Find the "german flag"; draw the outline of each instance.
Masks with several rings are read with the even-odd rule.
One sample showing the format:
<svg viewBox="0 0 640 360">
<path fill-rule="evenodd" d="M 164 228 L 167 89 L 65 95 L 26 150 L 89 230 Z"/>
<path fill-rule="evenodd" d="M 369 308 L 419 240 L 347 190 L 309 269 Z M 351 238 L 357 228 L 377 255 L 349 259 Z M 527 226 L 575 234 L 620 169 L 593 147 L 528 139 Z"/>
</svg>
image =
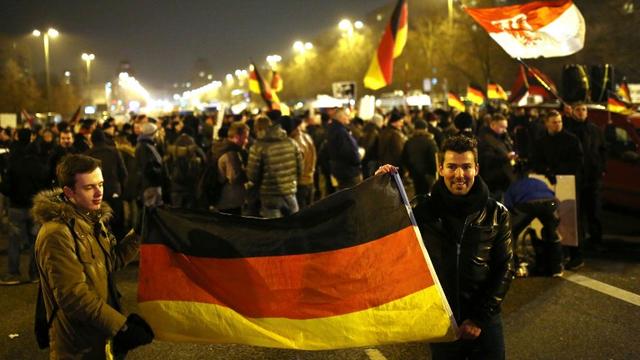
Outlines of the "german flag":
<svg viewBox="0 0 640 360">
<path fill-rule="evenodd" d="M 503 100 L 507 101 L 508 97 L 506 93 L 502 87 L 499 84 L 495 83 L 488 83 L 487 88 L 487 95 L 488 99 L 493 100 Z"/>
<path fill-rule="evenodd" d="M 406 0 L 399 0 L 394 9 L 389 23 L 386 28 L 376 53 L 372 60 L 364 79 L 364 86 L 375 91 L 392 83 L 394 58 L 400 56 L 406 43 L 408 30 L 408 6 Z"/>
<path fill-rule="evenodd" d="M 466 99 L 470 101 L 472 103 L 477 105 L 481 105 L 484 103 L 484 99 L 485 99 L 483 90 L 478 86 L 476 85 L 470 84 L 467 88 L 467 92 Z"/>
<path fill-rule="evenodd" d="M 270 109 L 274 110 L 276 109 L 280 110 L 280 101 L 277 95 L 271 88 L 264 80 L 258 70 L 255 64 L 251 64 L 249 75 L 249 91 L 262 95 L 261 96 Z"/>
<path fill-rule="evenodd" d="M 273 70 L 272 73 L 271 84 L 271 88 L 274 92 L 278 92 L 282 91 L 283 87 L 283 82 L 281 77 L 277 71 Z"/>
<path fill-rule="evenodd" d="M 449 341 L 455 338 L 455 322 L 423 244 L 398 176 L 381 175 L 371 178 L 354 188 L 339 192 L 294 215 L 279 219 L 260 219 L 182 209 L 158 209 L 147 217 L 147 234 L 141 247 L 138 299 L 140 311 L 153 328 L 156 338 L 165 341 L 205 343 L 236 343 L 267 347 L 312 350 L 335 349 L 414 341 Z"/>
<path fill-rule="evenodd" d="M 456 109 L 461 112 L 464 112 L 466 109 L 465 105 L 459 98 L 455 93 L 449 91 L 447 101 L 449 107 Z"/>
<path fill-rule="evenodd" d="M 621 100 L 619 97 L 612 93 L 609 93 L 607 104 L 607 110 L 611 112 L 623 114 L 629 114 L 633 112 L 630 108 L 629 104 Z"/>
<path fill-rule="evenodd" d="M 623 101 L 630 103 L 632 102 L 630 92 L 628 85 L 626 81 L 622 81 L 618 86 L 617 91 L 617 96 Z"/>
</svg>

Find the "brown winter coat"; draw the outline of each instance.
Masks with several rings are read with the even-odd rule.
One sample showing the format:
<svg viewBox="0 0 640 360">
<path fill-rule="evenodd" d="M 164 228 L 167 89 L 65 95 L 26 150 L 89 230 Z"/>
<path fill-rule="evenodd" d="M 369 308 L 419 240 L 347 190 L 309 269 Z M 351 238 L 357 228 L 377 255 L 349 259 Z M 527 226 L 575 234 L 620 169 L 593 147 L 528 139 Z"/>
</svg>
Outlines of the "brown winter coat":
<svg viewBox="0 0 640 360">
<path fill-rule="evenodd" d="M 35 254 L 39 271 L 47 317 L 51 314 L 55 302 L 58 307 L 50 332 L 50 359 L 105 359 L 105 343 L 108 338 L 113 336 L 125 325 L 126 317 L 108 304 L 108 272 L 112 272 L 122 267 L 136 256 L 139 249 L 139 238 L 132 230 L 119 244 L 104 224 L 112 215 L 111 210 L 104 201 L 101 206 L 101 210 L 93 213 L 84 213 L 63 197 L 60 188 L 52 191 L 43 191 L 34 198 L 33 216 L 35 221 L 42 224 L 35 244 Z M 72 226 L 77 237 L 75 241 L 69 226 Z M 94 223 L 99 232 L 97 238 L 94 232 Z"/>
</svg>

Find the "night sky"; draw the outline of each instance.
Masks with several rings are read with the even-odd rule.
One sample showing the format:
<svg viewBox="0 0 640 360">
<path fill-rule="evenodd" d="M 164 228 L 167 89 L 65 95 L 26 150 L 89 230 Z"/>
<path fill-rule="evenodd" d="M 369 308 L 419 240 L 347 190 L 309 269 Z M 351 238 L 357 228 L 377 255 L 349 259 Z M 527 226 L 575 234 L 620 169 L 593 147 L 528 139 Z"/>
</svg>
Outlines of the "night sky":
<svg viewBox="0 0 640 360">
<path fill-rule="evenodd" d="M 94 82 L 104 82 L 115 73 L 120 60 L 129 60 L 137 77 L 147 87 L 166 88 L 175 82 L 186 81 L 193 71 L 196 58 L 207 58 L 213 70 L 214 79 L 222 80 L 225 74 L 247 65 L 249 57 L 262 60 L 269 54 L 277 53 L 284 57 L 291 54 L 291 44 L 298 39 L 308 42 L 325 30 L 336 27 L 340 19 L 346 17 L 352 20 L 362 19 L 370 12 L 394 0 L 282 0 L 266 1 L 250 0 L 222 1 L 206 0 L 158 1 L 112 0 L 108 1 L 86 0 L 54 1 L 0 0 L 1 9 L 0 33 L 18 36 L 18 41 L 24 41 L 32 50 L 34 71 L 44 71 L 42 41 L 30 35 L 33 29 L 45 30 L 52 25 L 61 33 L 51 44 L 51 61 L 52 73 L 61 74 L 64 70 L 79 71 L 85 66 L 80 57 L 84 51 L 96 54 L 91 73 Z"/>
</svg>

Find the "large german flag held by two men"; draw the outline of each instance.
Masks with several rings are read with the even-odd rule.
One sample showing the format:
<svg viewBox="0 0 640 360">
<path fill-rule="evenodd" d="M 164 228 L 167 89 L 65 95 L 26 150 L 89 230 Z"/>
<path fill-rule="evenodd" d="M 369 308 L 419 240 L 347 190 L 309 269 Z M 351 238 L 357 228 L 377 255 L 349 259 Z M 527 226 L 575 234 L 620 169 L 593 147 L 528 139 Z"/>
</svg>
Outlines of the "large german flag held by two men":
<svg viewBox="0 0 640 360">
<path fill-rule="evenodd" d="M 157 339 L 166 341 L 208 343 L 236 343 L 267 347 L 313 350 L 345 348 L 414 341 L 449 341 L 455 338 L 455 322 L 427 254 L 398 176 L 380 175 L 367 180 L 357 187 L 337 193 L 292 216 L 271 220 L 175 209 L 158 209 L 147 217 L 147 234 L 141 248 L 138 297 L 140 311 L 153 329 Z"/>
</svg>

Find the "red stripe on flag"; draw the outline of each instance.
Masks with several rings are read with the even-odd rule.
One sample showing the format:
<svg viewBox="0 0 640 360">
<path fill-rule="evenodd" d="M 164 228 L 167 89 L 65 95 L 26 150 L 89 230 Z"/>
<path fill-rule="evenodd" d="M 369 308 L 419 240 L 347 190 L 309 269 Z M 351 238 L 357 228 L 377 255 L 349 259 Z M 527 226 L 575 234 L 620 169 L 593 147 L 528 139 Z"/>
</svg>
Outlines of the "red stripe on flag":
<svg viewBox="0 0 640 360">
<path fill-rule="evenodd" d="M 394 62 L 393 59 L 393 53 L 395 45 L 395 41 L 393 37 L 392 32 L 391 25 L 387 25 L 386 29 L 377 51 L 377 55 L 379 66 L 387 84 L 392 83 L 393 67 Z"/>
<path fill-rule="evenodd" d="M 427 264 L 413 228 L 409 227 L 372 242 L 339 250 L 312 254 L 231 259 L 220 259 L 196 257 L 175 253 L 163 245 L 142 245 L 141 253 L 138 302 L 159 300 L 210 303 L 228 307 L 246 317 L 282 317 L 296 319 L 307 319 L 339 315 L 375 307 L 406 296 L 433 285 L 433 280 L 427 271 Z M 413 277 L 409 274 L 421 274 Z"/>
</svg>

